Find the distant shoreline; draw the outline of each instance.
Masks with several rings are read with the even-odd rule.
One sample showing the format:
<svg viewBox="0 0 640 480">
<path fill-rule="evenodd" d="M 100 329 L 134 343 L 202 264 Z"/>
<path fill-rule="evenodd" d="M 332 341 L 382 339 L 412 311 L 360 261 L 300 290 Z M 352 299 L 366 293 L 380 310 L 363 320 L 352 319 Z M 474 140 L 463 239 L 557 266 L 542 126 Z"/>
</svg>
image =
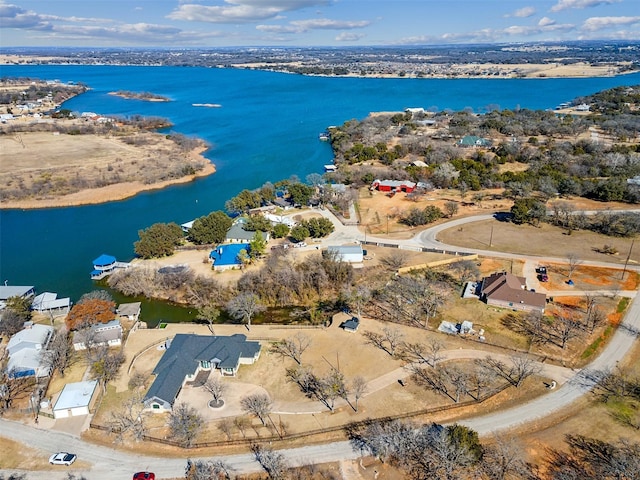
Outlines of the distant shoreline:
<svg viewBox="0 0 640 480">
<path fill-rule="evenodd" d="M 224 66 L 207 66 L 202 68 L 220 68 L 254 70 L 310 76 L 354 78 L 425 79 L 506 79 L 519 78 L 528 79 L 533 78 L 542 79 L 614 77 L 628 74 L 639 73 L 640 70 L 629 70 L 630 62 L 618 62 L 606 65 L 594 65 L 586 61 L 568 64 L 556 63 L 464 63 L 420 64 L 420 68 L 425 68 L 429 71 L 416 70 L 416 64 L 391 65 L 388 72 L 382 73 L 371 72 L 363 74 L 351 71 L 339 74 L 321 72 L 317 73 L 302 71 L 307 65 L 297 62 L 267 63 L 259 61 L 250 63 L 237 63 Z M 32 66 L 57 65 L 55 66 L 102 65 L 80 62 L 61 57 L 27 56 L 8 54 L 0 54 L 0 65 L 5 66 L 17 65 Z M 144 98 L 130 91 L 131 96 L 117 95 L 121 97 L 151 101 L 171 101 L 171 99 L 157 98 Z M 164 67 L 162 63 L 142 65 L 134 63 L 117 64 L 117 66 L 133 66 Z M 327 64 L 324 69 L 331 68 Z M 119 92 L 111 92 L 113 96 Z"/>
</svg>

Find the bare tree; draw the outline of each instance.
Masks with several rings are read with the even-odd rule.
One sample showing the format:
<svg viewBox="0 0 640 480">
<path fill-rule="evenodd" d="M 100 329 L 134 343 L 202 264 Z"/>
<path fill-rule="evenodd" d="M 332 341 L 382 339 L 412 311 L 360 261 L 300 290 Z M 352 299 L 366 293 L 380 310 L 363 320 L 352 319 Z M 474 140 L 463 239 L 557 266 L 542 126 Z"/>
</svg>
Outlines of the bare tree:
<svg viewBox="0 0 640 480">
<path fill-rule="evenodd" d="M 519 387 L 526 378 L 539 373 L 540 368 L 531 358 L 524 356 L 512 356 L 510 366 L 501 361 L 489 356 L 475 362 L 480 366 L 492 370 L 495 374 L 511 383 L 514 387 Z"/>
<path fill-rule="evenodd" d="M 384 339 L 388 344 L 388 350 L 390 355 L 394 358 L 398 348 L 402 343 L 404 336 L 398 329 L 386 327 L 383 330 L 383 335 Z"/>
<path fill-rule="evenodd" d="M 258 417 L 262 423 L 262 425 L 266 425 L 266 420 L 271 411 L 272 405 L 271 399 L 265 394 L 258 393 L 241 398 L 240 403 L 242 410 Z"/>
<path fill-rule="evenodd" d="M 243 438 L 246 438 L 246 430 L 250 425 L 250 421 L 247 417 L 239 416 L 234 419 L 234 424 L 241 434 L 242 434 Z"/>
<path fill-rule="evenodd" d="M 333 413 L 335 405 L 335 399 L 339 397 L 346 397 L 347 391 L 344 375 L 335 368 L 331 368 L 327 374 L 319 379 L 315 393 L 317 398 L 329 408 Z"/>
<path fill-rule="evenodd" d="M 441 351 L 444 347 L 444 344 L 438 340 L 433 338 L 429 340 L 427 348 L 427 357 L 430 364 L 435 369 L 437 365 L 444 357 L 441 353 Z"/>
<path fill-rule="evenodd" d="M 485 445 L 481 465 L 481 471 L 486 475 L 489 480 L 510 480 L 512 479 L 533 480 L 534 476 L 533 467 L 525 461 L 526 453 L 522 445 L 518 442 L 516 438 L 496 435 L 490 445 Z"/>
<path fill-rule="evenodd" d="M 225 417 L 219 421 L 218 426 L 218 427 L 222 433 L 223 432 L 227 438 L 227 440 L 231 440 L 233 436 L 233 430 L 232 430 L 234 425 L 233 421 L 228 417 Z"/>
<path fill-rule="evenodd" d="M 227 390 L 227 385 L 221 381 L 219 377 L 209 377 L 202 387 L 211 394 L 214 403 L 216 407 L 221 407 L 224 403 L 222 399 L 224 394 Z"/>
<path fill-rule="evenodd" d="M 397 270 L 407 264 L 408 256 L 407 252 L 403 250 L 398 249 L 393 251 L 380 259 L 381 263 L 392 270 Z"/>
<path fill-rule="evenodd" d="M 13 372 L 5 370 L 0 370 L 0 414 L 12 407 L 14 402 L 28 397 L 32 391 L 34 384 L 33 379 L 28 377 L 14 377 Z"/>
<path fill-rule="evenodd" d="M 354 411 L 358 413 L 358 407 L 359 399 L 366 394 L 368 386 L 366 380 L 361 376 L 356 376 L 351 380 L 350 390 L 353 395 L 354 399 Z"/>
<path fill-rule="evenodd" d="M 230 480 L 233 469 L 221 460 L 212 461 L 200 460 L 187 460 L 186 472 L 185 477 L 188 480 Z"/>
<path fill-rule="evenodd" d="M 301 363 L 301 355 L 307 350 L 311 344 L 311 339 L 306 335 L 302 333 L 296 333 L 293 337 L 280 340 L 273 343 L 270 351 L 284 357 L 291 357 L 299 366 Z"/>
<path fill-rule="evenodd" d="M 203 427 L 203 419 L 195 408 L 189 406 L 183 403 L 174 406 L 173 410 L 169 415 L 168 424 L 170 432 L 170 436 L 178 441 L 184 446 L 191 446 L 193 442 Z"/>
<path fill-rule="evenodd" d="M 42 354 L 42 363 L 53 370 L 57 370 L 63 378 L 67 368 L 71 362 L 73 355 L 73 349 L 66 332 L 58 331 L 49 344 L 48 348 Z"/>
<path fill-rule="evenodd" d="M 286 461 L 284 455 L 268 447 L 258 444 L 253 444 L 251 448 L 256 460 L 262 467 L 268 475 L 271 480 L 279 480 L 284 479 L 288 466 Z"/>
<path fill-rule="evenodd" d="M 297 384 L 305 395 L 310 398 L 314 396 L 319 382 L 318 379 L 309 366 L 303 366 L 299 365 L 293 368 L 287 369 L 286 374 L 288 380 Z"/>
<path fill-rule="evenodd" d="M 583 262 L 577 253 L 568 253 L 566 257 L 567 258 L 568 272 L 568 277 L 570 280 L 577 269 Z"/>
<path fill-rule="evenodd" d="M 550 326 L 553 335 L 558 341 L 556 342 L 564 351 L 569 341 L 582 335 L 584 331 L 584 325 L 576 312 L 567 310 L 566 309 L 554 317 L 553 322 Z"/>
<path fill-rule="evenodd" d="M 115 433 L 117 441 L 122 442 L 125 438 L 129 434 L 137 441 L 142 440 L 147 430 L 143 413 L 145 406 L 143 402 L 143 396 L 141 392 L 134 392 L 133 396 L 124 401 L 119 409 L 111 412 L 110 417 L 107 423 L 111 433 Z"/>
<path fill-rule="evenodd" d="M 226 307 L 229 313 L 234 319 L 244 321 L 248 329 L 250 329 L 252 318 L 257 314 L 265 310 L 265 307 L 261 304 L 258 296 L 253 293 L 242 293 L 228 301 Z"/>
<path fill-rule="evenodd" d="M 96 352 L 95 358 L 91 366 L 91 371 L 93 375 L 103 387 L 103 390 L 106 394 L 106 388 L 108 383 L 116 379 L 119 373 L 119 369 L 125 360 L 125 356 L 121 351 L 113 352 L 109 351 L 108 347 L 100 347 Z"/>
<path fill-rule="evenodd" d="M 451 267 L 453 270 L 459 274 L 461 282 L 466 282 L 480 276 L 480 272 L 479 268 L 475 262 L 471 260 L 462 260 L 452 264 Z"/>
</svg>

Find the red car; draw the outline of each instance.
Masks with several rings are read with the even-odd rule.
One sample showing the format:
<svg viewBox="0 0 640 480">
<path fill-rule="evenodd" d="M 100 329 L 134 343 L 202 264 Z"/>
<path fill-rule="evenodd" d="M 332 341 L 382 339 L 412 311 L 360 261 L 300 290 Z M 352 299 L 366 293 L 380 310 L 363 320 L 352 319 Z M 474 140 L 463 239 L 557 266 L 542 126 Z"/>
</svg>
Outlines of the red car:
<svg viewBox="0 0 640 480">
<path fill-rule="evenodd" d="M 133 475 L 133 480 L 155 480 L 155 474 L 151 472 L 138 472 Z"/>
</svg>

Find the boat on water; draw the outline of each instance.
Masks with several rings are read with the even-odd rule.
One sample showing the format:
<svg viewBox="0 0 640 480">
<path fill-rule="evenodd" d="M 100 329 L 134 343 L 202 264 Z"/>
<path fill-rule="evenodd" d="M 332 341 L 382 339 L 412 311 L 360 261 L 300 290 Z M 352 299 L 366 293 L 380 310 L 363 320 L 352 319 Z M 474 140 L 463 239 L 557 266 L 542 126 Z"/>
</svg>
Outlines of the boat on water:
<svg viewBox="0 0 640 480">
<path fill-rule="evenodd" d="M 330 133 L 327 131 L 326 131 L 319 134 L 319 140 L 323 141 L 327 141 L 330 140 Z"/>
</svg>

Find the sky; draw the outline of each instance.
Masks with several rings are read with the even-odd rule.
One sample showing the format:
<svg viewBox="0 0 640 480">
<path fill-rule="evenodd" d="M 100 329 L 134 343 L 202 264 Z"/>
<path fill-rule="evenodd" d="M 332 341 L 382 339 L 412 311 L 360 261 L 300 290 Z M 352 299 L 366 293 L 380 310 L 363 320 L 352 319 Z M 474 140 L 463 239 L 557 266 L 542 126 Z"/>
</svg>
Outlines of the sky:
<svg viewBox="0 0 640 480">
<path fill-rule="evenodd" d="M 426 45 L 476 43 L 502 43 L 580 40 L 640 40 L 640 0 L 0 0 L 0 48 L 26 46 L 112 47 L 223 47 L 246 46 L 323 46 Z"/>
</svg>

